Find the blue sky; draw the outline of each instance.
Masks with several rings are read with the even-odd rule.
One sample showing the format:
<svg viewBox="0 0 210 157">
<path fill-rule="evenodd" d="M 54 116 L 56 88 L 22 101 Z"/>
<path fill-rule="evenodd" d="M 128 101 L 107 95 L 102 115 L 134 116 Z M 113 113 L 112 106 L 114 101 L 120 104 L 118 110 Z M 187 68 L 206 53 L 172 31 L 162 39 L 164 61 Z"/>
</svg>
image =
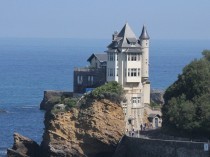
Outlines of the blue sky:
<svg viewBox="0 0 210 157">
<path fill-rule="evenodd" d="M 164 0 L 108 0 L 104 1 L 100 0 L 0 0 L 0 37 L 33 37 L 56 38 L 80 38 L 107 39 L 111 38 L 111 34 L 116 30 L 120 31 L 124 24 L 128 22 L 138 37 L 140 33 L 144 23 L 146 25 L 150 36 L 154 39 L 210 39 L 210 0 L 176 0 L 174 1 Z"/>
</svg>

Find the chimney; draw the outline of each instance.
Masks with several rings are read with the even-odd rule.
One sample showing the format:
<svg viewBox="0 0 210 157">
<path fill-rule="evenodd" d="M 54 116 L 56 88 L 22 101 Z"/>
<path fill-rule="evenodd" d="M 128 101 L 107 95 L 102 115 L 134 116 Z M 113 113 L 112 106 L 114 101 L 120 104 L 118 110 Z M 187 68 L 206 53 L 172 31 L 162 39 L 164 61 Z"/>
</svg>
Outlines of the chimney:
<svg viewBox="0 0 210 157">
<path fill-rule="evenodd" d="M 116 30 L 112 36 L 112 40 L 115 40 L 117 38 L 118 34 L 118 32 Z"/>
</svg>

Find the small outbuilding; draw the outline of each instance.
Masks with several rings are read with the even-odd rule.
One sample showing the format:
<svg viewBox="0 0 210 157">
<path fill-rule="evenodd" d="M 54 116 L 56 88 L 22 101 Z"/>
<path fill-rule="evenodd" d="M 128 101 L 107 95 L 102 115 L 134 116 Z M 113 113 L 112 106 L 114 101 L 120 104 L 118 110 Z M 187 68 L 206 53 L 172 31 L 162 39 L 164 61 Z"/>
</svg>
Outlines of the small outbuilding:
<svg viewBox="0 0 210 157">
<path fill-rule="evenodd" d="M 148 117 L 148 119 L 150 123 L 150 127 L 154 128 L 158 128 L 162 126 L 162 119 L 160 115 L 158 114 L 150 114 Z"/>
</svg>

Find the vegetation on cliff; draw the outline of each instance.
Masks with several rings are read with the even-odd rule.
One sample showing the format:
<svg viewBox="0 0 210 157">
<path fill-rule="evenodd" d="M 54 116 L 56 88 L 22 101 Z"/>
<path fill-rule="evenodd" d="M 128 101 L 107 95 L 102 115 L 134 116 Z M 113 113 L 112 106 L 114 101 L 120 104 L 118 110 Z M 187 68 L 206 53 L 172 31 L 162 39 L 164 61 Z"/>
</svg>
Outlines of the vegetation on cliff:
<svg viewBox="0 0 210 157">
<path fill-rule="evenodd" d="M 103 99 L 105 98 L 115 102 L 120 103 L 123 99 L 123 89 L 121 85 L 115 81 L 111 81 L 113 82 L 109 82 L 99 87 L 98 87 L 91 92 L 88 96 L 89 96 L 96 99 Z"/>
<path fill-rule="evenodd" d="M 203 54 L 203 58 L 193 61 L 188 65 L 184 68 L 182 74 L 178 76 L 178 80 L 173 83 L 166 91 L 164 95 L 165 104 L 162 109 L 163 117 L 163 128 L 168 129 L 180 130 L 184 132 L 191 133 L 206 133 L 210 131 L 210 120 L 209 122 L 210 116 L 210 50 L 205 50 L 201 53 Z"/>
</svg>

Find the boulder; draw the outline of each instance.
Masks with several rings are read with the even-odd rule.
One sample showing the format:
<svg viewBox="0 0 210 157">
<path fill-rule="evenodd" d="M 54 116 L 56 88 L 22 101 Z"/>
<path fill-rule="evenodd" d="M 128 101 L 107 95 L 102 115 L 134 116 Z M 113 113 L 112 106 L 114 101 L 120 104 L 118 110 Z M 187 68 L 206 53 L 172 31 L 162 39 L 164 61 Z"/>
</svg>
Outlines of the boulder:
<svg viewBox="0 0 210 157">
<path fill-rule="evenodd" d="M 14 143 L 12 148 L 7 150 L 7 156 L 10 157 L 38 157 L 39 151 L 39 145 L 34 141 L 17 133 L 14 133 Z"/>
</svg>

